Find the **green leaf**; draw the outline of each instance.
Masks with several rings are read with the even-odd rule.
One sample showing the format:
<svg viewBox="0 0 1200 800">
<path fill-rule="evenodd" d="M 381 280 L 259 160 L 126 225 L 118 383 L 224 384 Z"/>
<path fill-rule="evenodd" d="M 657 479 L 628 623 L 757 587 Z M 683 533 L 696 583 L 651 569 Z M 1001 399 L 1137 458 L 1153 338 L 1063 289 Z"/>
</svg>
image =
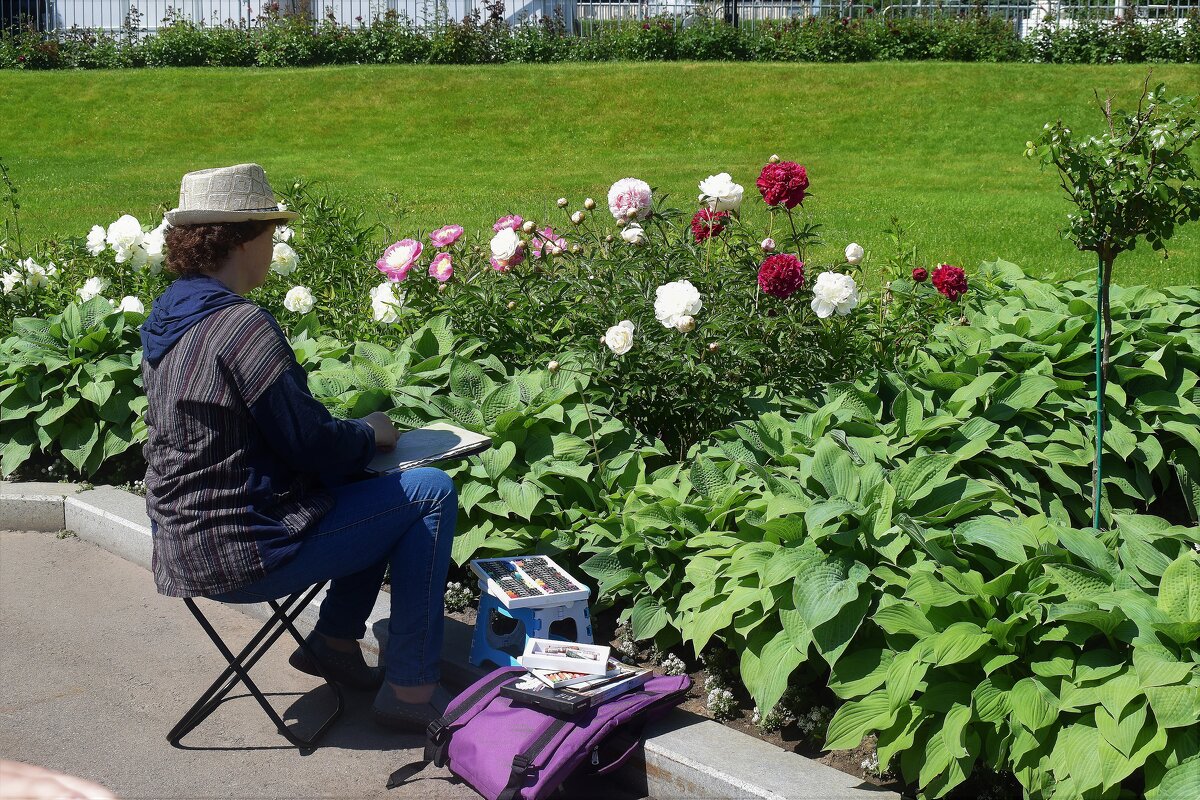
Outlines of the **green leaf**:
<svg viewBox="0 0 1200 800">
<path fill-rule="evenodd" d="M 732 487 L 723 471 L 709 459 L 703 456 L 698 456 L 693 463 L 689 474 L 690 480 L 700 494 L 707 498 L 718 500 Z"/>
<path fill-rule="evenodd" d="M 935 665 L 941 667 L 952 665 L 967 660 L 985 645 L 991 642 L 992 638 L 977 625 L 966 621 L 954 623 L 933 638 L 933 657 Z"/>
<path fill-rule="evenodd" d="M 896 711 L 891 708 L 885 692 L 877 691 L 860 700 L 844 703 L 834 715 L 830 722 L 827 733 L 826 748 L 830 750 L 844 750 L 858 747 L 868 732 L 886 729 L 892 725 L 896 717 Z"/>
<path fill-rule="evenodd" d="M 1012 685 L 1011 681 L 1001 676 L 993 676 L 982 681 L 972 693 L 972 702 L 976 713 L 982 721 L 998 724 L 1003 722 L 1011 711 L 1009 698 Z"/>
<path fill-rule="evenodd" d="M 1000 385 L 993 394 L 985 416 L 989 419 L 1001 421 L 1010 419 L 1020 412 L 1034 408 L 1049 393 L 1058 387 L 1054 379 L 1043 375 L 1024 374 L 1012 377 Z"/>
<path fill-rule="evenodd" d="M 526 520 L 531 520 L 538 504 L 545 496 L 543 490 L 528 481 L 515 481 L 503 476 L 498 483 L 497 490 L 501 499 L 513 513 Z"/>
<path fill-rule="evenodd" d="M 468 359 L 455 357 L 452 362 L 449 374 L 450 389 L 457 395 L 477 403 L 482 401 L 486 392 L 491 389 L 491 383 L 480 366 Z"/>
<path fill-rule="evenodd" d="M 489 478 L 493 481 L 497 481 L 513 462 L 517 452 L 516 445 L 511 441 L 506 441 L 501 444 L 483 451 L 478 456 Z"/>
<path fill-rule="evenodd" d="M 1159 609 L 1176 620 L 1187 622 L 1200 622 L 1200 554 L 1187 548 L 1162 574 L 1157 603 Z"/>
<path fill-rule="evenodd" d="M 1019 724 L 1031 731 L 1035 732 L 1051 724 L 1057 717 L 1059 709 L 1058 699 L 1046 688 L 1042 682 L 1034 678 L 1026 678 L 1017 682 L 1010 691 L 1009 700 L 1013 714 Z"/>
<path fill-rule="evenodd" d="M 1200 797 L 1200 755 L 1191 757 L 1165 773 L 1159 783 L 1157 788 L 1159 800 L 1174 800 L 1174 798 L 1195 798 Z"/>
<path fill-rule="evenodd" d="M 830 437 L 824 437 L 816 445 L 810 467 L 812 476 L 825 490 L 828 497 L 838 496 L 850 499 L 856 498 L 860 490 L 855 466 L 845 451 Z"/>
<path fill-rule="evenodd" d="M 989 516 L 972 519 L 955 527 L 954 532 L 956 537 L 972 544 L 977 544 L 989 549 L 1005 562 L 1016 564 L 1024 563 L 1027 559 L 1027 549 L 1036 551 L 1039 545 L 1035 536 L 1024 527 L 1002 518 Z"/>
<path fill-rule="evenodd" d="M 767 634 L 756 632 L 746 646 L 741 659 L 742 677 L 753 698 L 760 709 L 771 709 L 776 705 L 786 689 L 790 675 L 804 660 L 805 656 L 794 648 L 788 635 L 782 631 L 778 631 L 767 640 Z"/>
<path fill-rule="evenodd" d="M 1156 720 L 1162 728 L 1178 728 L 1194 726 L 1200 721 L 1200 686 L 1176 686 L 1149 687 L 1144 690 Z"/>
<path fill-rule="evenodd" d="M 927 495 L 938 485 L 944 481 L 949 471 L 958 462 L 958 456 L 944 453 L 935 453 L 916 457 L 890 473 L 889 480 L 896 491 L 897 500 L 904 508 L 910 508 L 914 503 Z"/>
<path fill-rule="evenodd" d="M 930 665 L 920 660 L 915 649 L 897 654 L 890 664 L 886 676 L 886 692 L 890 706 L 894 711 L 907 704 L 926 674 Z"/>
<path fill-rule="evenodd" d="M 877 610 L 873 616 L 873 621 L 889 634 L 905 634 L 914 636 L 919 639 L 935 633 L 935 629 L 927 616 L 911 603 L 900 601 Z"/>
<path fill-rule="evenodd" d="M 670 616 L 666 608 L 657 600 L 649 596 L 640 599 L 633 607 L 630 619 L 631 631 L 635 640 L 645 640 L 654 636 L 669 624 Z"/>
<path fill-rule="evenodd" d="M 1096 724 L 1101 736 L 1115 749 L 1125 757 L 1129 757 L 1133 752 L 1135 741 L 1147 719 L 1147 706 L 1145 702 L 1139 702 L 1125 709 L 1119 720 L 1112 715 L 1102 706 L 1096 708 L 1095 713 Z"/>
<path fill-rule="evenodd" d="M 809 629 L 813 630 L 823 623 L 834 618 L 842 608 L 858 596 L 859 588 L 866 580 L 869 571 L 864 565 L 844 559 L 830 559 L 809 561 L 801 565 L 796 577 L 793 595 L 796 610 L 800 613 Z"/>
<path fill-rule="evenodd" d="M 844 699 L 866 695 L 884 684 L 891 664 L 897 656 L 892 650 L 873 649 L 857 649 L 838 661 L 831 670 L 827 685 L 837 696 Z"/>
</svg>

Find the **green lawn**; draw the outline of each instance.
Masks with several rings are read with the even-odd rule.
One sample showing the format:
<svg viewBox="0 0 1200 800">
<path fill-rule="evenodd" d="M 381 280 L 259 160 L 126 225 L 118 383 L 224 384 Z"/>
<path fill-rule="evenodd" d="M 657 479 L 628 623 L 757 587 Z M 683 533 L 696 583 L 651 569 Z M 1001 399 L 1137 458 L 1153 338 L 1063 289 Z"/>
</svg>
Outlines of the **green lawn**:
<svg viewBox="0 0 1200 800">
<path fill-rule="evenodd" d="M 348 67 L 284 70 L 197 69 L 102 72 L 0 73 L 0 151 L 22 193 L 22 224 L 31 239 L 79 233 L 128 211 L 148 223 L 173 200 L 183 171 L 250 160 L 261 162 L 277 185 L 301 175 L 320 182 L 329 192 L 354 198 L 399 235 L 455 221 L 475 229 L 503 212 L 542 215 L 558 196 L 603 198 L 612 180 L 635 175 L 690 205 L 700 180 L 714 172 L 729 171 L 752 195 L 758 169 L 771 152 L 807 165 L 815 198 L 808 207 L 822 224 L 827 244 L 816 256 L 831 259 L 852 239 L 879 255 L 887 248 L 882 232 L 892 214 L 911 224 L 925 260 L 973 264 L 1000 256 L 1045 276 L 1066 276 L 1093 263 L 1057 236 L 1068 208 L 1054 177 L 1023 157 L 1024 144 L 1050 119 L 1061 116 L 1078 131 L 1098 128 L 1092 89 L 1132 102 L 1146 71 L 1145 67 L 902 63 L 847 64 L 623 64 L 474 67 Z M 1195 284 L 1200 278 L 1200 224 L 1178 234 L 1167 262 L 1144 247 L 1117 262 L 1120 283 Z M 1155 66 L 1154 77 L 1180 92 L 1200 90 L 1200 65 Z"/>
</svg>

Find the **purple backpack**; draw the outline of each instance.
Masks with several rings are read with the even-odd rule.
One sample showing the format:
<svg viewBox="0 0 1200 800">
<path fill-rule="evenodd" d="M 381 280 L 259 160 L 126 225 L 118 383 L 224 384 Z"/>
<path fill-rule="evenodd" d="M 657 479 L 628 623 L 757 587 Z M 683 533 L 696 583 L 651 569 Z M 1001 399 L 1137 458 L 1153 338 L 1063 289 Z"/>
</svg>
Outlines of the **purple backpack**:
<svg viewBox="0 0 1200 800">
<path fill-rule="evenodd" d="M 568 717 L 514 702 L 499 694 L 501 686 L 517 681 L 526 671 L 518 666 L 490 672 L 452 700 L 444 716 L 429 726 L 425 760 L 404 766 L 390 777 L 388 788 L 400 785 L 429 763 L 446 767 L 488 800 L 544 800 L 586 761 L 586 774 L 605 774 L 618 768 L 638 749 L 644 724 L 677 706 L 692 684 L 688 676 L 654 676 L 643 686 Z"/>
</svg>

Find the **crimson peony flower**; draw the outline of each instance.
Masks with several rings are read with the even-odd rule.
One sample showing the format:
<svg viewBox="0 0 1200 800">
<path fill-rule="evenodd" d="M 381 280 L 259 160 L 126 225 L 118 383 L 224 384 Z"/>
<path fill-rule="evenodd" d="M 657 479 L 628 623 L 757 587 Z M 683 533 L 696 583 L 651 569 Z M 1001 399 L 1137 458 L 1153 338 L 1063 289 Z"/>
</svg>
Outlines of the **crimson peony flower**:
<svg viewBox="0 0 1200 800">
<path fill-rule="evenodd" d="M 912 270 L 912 280 L 915 282 L 922 282 L 926 281 L 928 277 L 928 273 L 926 269 L 919 267 Z"/>
<path fill-rule="evenodd" d="M 724 231 L 725 223 L 729 218 L 729 213 L 723 211 L 719 212 L 706 208 L 701 208 L 693 217 L 691 221 L 691 229 L 697 242 L 701 242 Z"/>
<path fill-rule="evenodd" d="M 766 258 L 760 267 L 758 275 L 758 285 L 764 293 L 778 298 L 785 299 L 804 286 L 804 263 L 795 256 L 787 254 L 777 254 Z"/>
<path fill-rule="evenodd" d="M 951 301 L 957 301 L 968 289 L 967 279 L 963 270 L 959 267 L 947 264 L 941 264 L 933 271 L 932 282 L 936 289 Z"/>
<path fill-rule="evenodd" d="M 805 167 L 794 162 L 786 161 L 777 163 L 769 163 L 764 166 L 756 183 L 765 201 L 771 206 L 783 206 L 789 210 L 803 202 L 809 183 Z"/>
</svg>

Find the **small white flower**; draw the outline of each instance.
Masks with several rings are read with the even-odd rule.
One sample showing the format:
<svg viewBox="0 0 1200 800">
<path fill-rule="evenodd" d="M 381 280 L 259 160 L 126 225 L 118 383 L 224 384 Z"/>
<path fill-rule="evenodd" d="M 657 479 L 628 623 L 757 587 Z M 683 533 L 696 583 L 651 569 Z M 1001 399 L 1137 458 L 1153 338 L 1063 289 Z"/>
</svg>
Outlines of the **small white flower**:
<svg viewBox="0 0 1200 800">
<path fill-rule="evenodd" d="M 699 201 L 715 211 L 738 211 L 743 199 L 744 187 L 734 182 L 728 173 L 720 173 L 707 178 L 698 185 L 701 191 Z"/>
<path fill-rule="evenodd" d="M 603 341 L 615 355 L 623 355 L 631 349 L 633 342 L 633 336 L 635 328 L 632 322 L 628 320 L 624 320 L 609 328 L 603 337 Z"/>
<path fill-rule="evenodd" d="M 374 320 L 385 323 L 395 323 L 398 319 L 397 309 L 403 304 L 405 293 L 402 292 L 398 297 L 394 290 L 395 284 L 389 281 L 385 281 L 370 291 Z"/>
<path fill-rule="evenodd" d="M 108 282 L 102 278 L 98 277 L 92 277 L 85 281 L 83 286 L 76 290 L 76 292 L 82 301 L 86 302 L 101 294 L 108 287 Z"/>
<path fill-rule="evenodd" d="M 290 226 L 282 225 L 277 227 L 273 235 L 273 241 L 277 243 L 280 242 L 290 242 L 294 235 L 294 231 Z"/>
<path fill-rule="evenodd" d="M 290 275 L 297 269 L 298 263 L 298 256 L 292 247 L 288 243 L 281 242 L 275 244 L 273 248 L 271 267 L 271 271 L 281 275 Z"/>
<path fill-rule="evenodd" d="M 638 223 L 632 223 L 623 228 L 621 235 L 624 241 L 630 244 L 637 245 L 644 243 L 646 238 L 644 229 Z"/>
<path fill-rule="evenodd" d="M 124 312 L 131 312 L 140 314 L 145 313 L 145 307 L 138 297 L 131 295 L 127 295 L 121 300 L 117 310 Z"/>
<path fill-rule="evenodd" d="M 18 271 L 15 270 L 3 273 L 3 293 L 8 294 L 23 284 L 23 275 Z"/>
<path fill-rule="evenodd" d="M 87 249 L 90 255 L 97 256 L 103 251 L 106 245 L 106 238 L 107 234 L 105 228 L 99 224 L 92 227 L 87 236 Z"/>
<path fill-rule="evenodd" d="M 686 315 L 679 318 L 674 326 L 676 330 L 681 333 L 688 333 L 694 330 L 696 326 L 694 316 Z"/>
<path fill-rule="evenodd" d="M 666 328 L 674 328 L 682 316 L 694 316 L 702 309 L 702 301 L 698 291 L 688 280 L 681 280 L 659 286 L 656 291 L 656 297 L 654 306 L 656 319 Z"/>
<path fill-rule="evenodd" d="M 135 251 L 141 250 L 145 235 L 138 220 L 131 215 L 126 214 L 122 216 L 108 227 L 106 234 L 106 242 L 114 249 L 116 264 L 134 260 Z"/>
<path fill-rule="evenodd" d="M 286 309 L 295 313 L 306 314 L 313 308 L 314 302 L 314 298 L 310 290 L 304 286 L 294 286 L 286 293 L 283 303 Z"/>
<path fill-rule="evenodd" d="M 852 265 L 856 265 L 860 264 L 865 254 L 864 249 L 856 243 L 850 243 L 845 250 L 845 258 L 848 264 Z"/>
<path fill-rule="evenodd" d="M 611 187 L 608 194 L 608 202 L 610 210 L 615 220 L 635 218 L 644 219 L 650 214 L 652 206 L 652 196 L 651 187 L 644 181 L 634 178 L 625 178 L 614 183 Z"/>
<path fill-rule="evenodd" d="M 496 260 L 507 265 L 521 250 L 523 243 L 519 234 L 511 228 L 504 228 L 494 235 L 490 243 L 491 254 Z"/>
<path fill-rule="evenodd" d="M 776 247 L 776 243 L 774 239 L 769 237 L 763 239 L 760 245 L 761 250 L 766 253 L 769 253 L 774 251 Z"/>
<path fill-rule="evenodd" d="M 820 273 L 813 287 L 812 308 L 819 318 L 828 318 L 835 312 L 844 317 L 858 305 L 859 298 L 855 281 L 850 276 L 828 271 Z"/>
<path fill-rule="evenodd" d="M 580 224 L 584 221 L 585 217 L 585 213 L 582 211 L 575 211 L 570 218 L 573 224 Z"/>
</svg>

